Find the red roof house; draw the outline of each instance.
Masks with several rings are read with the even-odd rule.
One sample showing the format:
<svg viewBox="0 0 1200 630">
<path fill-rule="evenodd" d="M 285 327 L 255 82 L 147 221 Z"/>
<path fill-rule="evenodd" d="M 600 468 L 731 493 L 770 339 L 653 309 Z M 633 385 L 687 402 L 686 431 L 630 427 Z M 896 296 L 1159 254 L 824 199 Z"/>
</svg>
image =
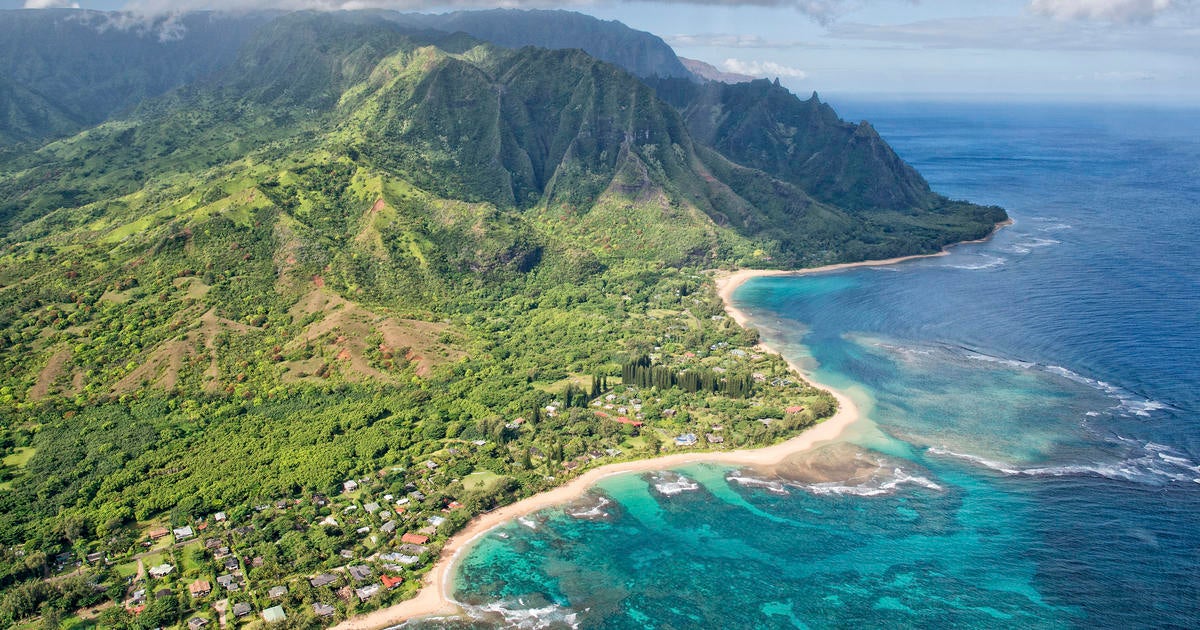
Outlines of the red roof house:
<svg viewBox="0 0 1200 630">
<path fill-rule="evenodd" d="M 430 537 L 420 534 L 410 532 L 404 534 L 401 538 L 401 542 L 422 545 L 428 543 Z"/>
<path fill-rule="evenodd" d="M 403 583 L 404 578 L 399 576 L 391 576 L 384 574 L 380 578 L 385 588 L 392 589 Z"/>
</svg>

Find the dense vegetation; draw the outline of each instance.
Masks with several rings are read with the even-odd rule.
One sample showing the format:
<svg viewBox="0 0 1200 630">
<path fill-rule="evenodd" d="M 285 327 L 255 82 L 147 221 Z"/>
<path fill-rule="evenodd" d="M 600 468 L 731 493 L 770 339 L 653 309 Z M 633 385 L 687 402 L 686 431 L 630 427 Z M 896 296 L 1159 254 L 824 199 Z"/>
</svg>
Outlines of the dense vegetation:
<svg viewBox="0 0 1200 630">
<path fill-rule="evenodd" d="M 423 32 L 367 14 L 295 14 L 276 18 L 251 35 L 224 69 L 66 139 L 14 148 L 0 158 L 0 621 L 60 626 L 80 607 L 101 604 L 104 627 L 180 626 L 193 617 L 234 622 L 234 605 L 249 603 L 254 613 L 282 604 L 291 626 L 314 627 L 409 596 L 446 538 L 475 514 L 552 486 L 592 465 L 679 448 L 732 448 L 772 443 L 833 413 L 834 399 L 798 380 L 780 358 L 757 349 L 757 336 L 726 318 L 707 269 L 741 264 L 794 265 L 933 251 L 947 242 L 984 235 L 1004 211 L 943 200 L 862 125 L 850 130 L 826 109 L 756 82 L 784 120 L 798 104 L 818 114 L 809 127 L 829 130 L 821 151 L 838 153 L 822 177 L 790 169 L 785 155 L 803 145 L 799 130 L 783 146 L 755 115 L 701 134 L 688 98 L 713 99 L 716 93 L 645 81 L 578 51 L 504 50 L 458 34 Z M 915 203 L 877 203 L 854 182 L 903 180 Z M 739 142 L 769 142 L 756 159 L 739 152 Z M 54 116 L 49 105 L 20 114 Z"/>
</svg>

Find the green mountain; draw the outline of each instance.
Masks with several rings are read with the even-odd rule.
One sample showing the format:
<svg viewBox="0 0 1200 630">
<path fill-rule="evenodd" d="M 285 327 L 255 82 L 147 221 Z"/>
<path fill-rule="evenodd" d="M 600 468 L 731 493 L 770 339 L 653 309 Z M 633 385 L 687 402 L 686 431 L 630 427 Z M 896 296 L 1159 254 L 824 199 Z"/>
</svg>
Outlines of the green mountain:
<svg viewBox="0 0 1200 630">
<path fill-rule="evenodd" d="M 402 14 L 390 18 L 405 24 L 448 32 L 462 32 L 502 47 L 515 48 L 530 46 L 551 49 L 581 49 L 597 59 L 616 65 L 639 77 L 694 78 L 668 45 L 658 36 L 633 29 L 616 21 L 604 21 L 580 13 L 556 10 L 497 10 L 487 11 L 462 11 L 445 14 L 424 15 Z"/>
<path fill-rule="evenodd" d="M 101 95 L 113 85 L 143 85 L 142 96 L 82 111 L 28 87 L 8 92 L 6 124 L 25 141 L 0 156 L 0 620 L 10 626 L 41 613 L 45 624 L 107 598 L 126 604 L 139 587 L 172 591 L 135 617 L 123 605 L 107 609 L 103 627 L 175 627 L 227 594 L 190 598 L 186 585 L 225 571 L 201 541 L 175 545 L 149 538 L 156 527 L 204 526 L 243 559 L 253 598 L 271 585 L 289 584 L 289 623 L 322 628 L 311 604 L 336 603 L 335 620 L 412 595 L 443 541 L 475 514 L 558 483 L 594 462 L 653 455 L 682 433 L 722 432 L 721 449 L 768 444 L 832 414 L 832 398 L 796 379 L 779 357 L 756 352 L 757 335 L 730 322 L 705 270 L 736 265 L 793 266 L 932 252 L 951 242 L 986 235 L 1005 212 L 941 198 L 866 125 L 844 124 L 827 105 L 798 99 L 766 81 L 734 86 L 645 79 L 577 49 L 511 48 L 370 13 L 262 15 L 224 62 L 195 60 L 197 71 L 176 85 L 138 79 L 139 60 L 123 75 L 101 61 L 92 79 L 55 66 L 53 80 L 28 71 L 21 86 L 71 83 Z M 344 602 L 331 586 L 309 588 L 307 578 L 372 554 L 400 550 L 399 533 L 423 530 L 431 544 L 402 574 L 405 586 L 364 602 Z M 395 520 L 346 509 L 388 496 L 412 498 Z M 127 586 L 140 561 L 178 566 L 175 574 Z M 115 559 L 71 574 L 73 559 L 98 552 Z M 105 43 L 78 49 L 104 58 Z M 363 488 L 343 494 L 345 480 L 358 480 Z"/>
<path fill-rule="evenodd" d="M 0 80 L 15 87 L 0 91 L 8 109 L 47 113 L 15 119 L 8 117 L 0 119 L 0 136 L 16 141 L 34 141 L 75 132 L 133 108 L 147 98 L 157 96 L 206 75 L 229 62 L 249 36 L 270 18 L 267 14 L 230 15 L 211 13 L 192 13 L 181 16 L 142 18 L 127 14 L 90 11 L 43 9 L 37 10 L 0 11 Z"/>
</svg>

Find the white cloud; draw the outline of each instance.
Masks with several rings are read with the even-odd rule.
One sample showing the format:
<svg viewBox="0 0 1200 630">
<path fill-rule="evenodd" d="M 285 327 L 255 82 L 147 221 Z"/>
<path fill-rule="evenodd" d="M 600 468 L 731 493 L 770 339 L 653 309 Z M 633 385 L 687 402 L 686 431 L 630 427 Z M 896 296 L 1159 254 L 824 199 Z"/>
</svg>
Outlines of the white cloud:
<svg viewBox="0 0 1200 630">
<path fill-rule="evenodd" d="M 1059 19 L 1074 20 L 1095 20 L 1113 22 L 1147 22 L 1162 14 L 1187 4 L 1189 0 L 1030 0 L 1030 9 L 1035 13 Z"/>
<path fill-rule="evenodd" d="M 25 0 L 24 7 L 26 9 L 68 8 L 78 9 L 81 6 L 76 2 L 71 2 L 68 0 Z"/>
<path fill-rule="evenodd" d="M 1181 25 L 1154 25 L 1139 23 L 1121 25 L 1055 21 L 1029 16 L 1019 17 L 950 18 L 891 25 L 840 23 L 829 28 L 828 36 L 837 39 L 883 42 L 921 49 L 1030 50 L 1084 51 L 1139 50 L 1188 55 L 1200 54 L 1200 27 Z"/>
<path fill-rule="evenodd" d="M 460 8 L 567 8 L 597 4 L 607 0 L 442 0 L 432 3 L 427 0 L 126 0 L 123 10 L 146 14 L 162 14 L 204 9 L 211 10 L 241 11 L 267 9 L 284 10 L 341 10 L 374 9 L 418 10 L 428 9 L 433 4 L 439 7 Z M 627 3 L 656 2 L 708 6 L 752 6 L 791 9 L 822 24 L 830 24 L 858 4 L 860 0 L 622 0 Z M 27 2 L 56 3 L 65 0 L 27 0 Z"/>
<path fill-rule="evenodd" d="M 799 69 L 769 61 L 740 60 L 735 58 L 728 58 L 722 62 L 721 69 L 727 72 L 758 77 L 784 77 L 798 79 L 803 79 L 807 77 L 807 73 Z"/>
<path fill-rule="evenodd" d="M 722 33 L 700 33 L 698 34 L 677 34 L 662 37 L 666 42 L 674 47 L 692 47 L 766 49 L 812 48 L 817 46 L 811 42 L 769 40 L 757 35 Z"/>
</svg>

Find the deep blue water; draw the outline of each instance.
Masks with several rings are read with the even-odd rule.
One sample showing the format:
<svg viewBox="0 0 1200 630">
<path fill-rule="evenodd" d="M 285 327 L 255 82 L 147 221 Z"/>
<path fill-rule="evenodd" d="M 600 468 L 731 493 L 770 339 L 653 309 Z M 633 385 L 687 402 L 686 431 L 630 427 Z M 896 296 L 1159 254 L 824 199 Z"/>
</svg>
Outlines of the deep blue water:
<svg viewBox="0 0 1200 630">
<path fill-rule="evenodd" d="M 1017 223 L 986 244 L 962 246 L 942 258 L 807 277 L 754 279 L 734 295 L 775 347 L 810 367 L 821 382 L 849 391 L 870 418 L 852 428 L 845 443 L 806 457 L 858 461 L 870 474 L 761 487 L 739 483 L 731 474 L 777 482 L 776 471 L 732 471 L 712 465 L 678 471 L 697 482 L 697 490 L 667 496 L 654 488 L 662 480 L 632 475 L 606 479 L 595 492 L 609 518 L 587 521 L 553 509 L 485 537 L 458 566 L 456 595 L 487 623 L 618 628 L 885 627 L 1200 627 L 1200 112 L 1127 108 L 1009 107 L 850 104 L 841 108 L 847 119 L 867 118 L 941 193 L 1008 208 Z"/>
</svg>

